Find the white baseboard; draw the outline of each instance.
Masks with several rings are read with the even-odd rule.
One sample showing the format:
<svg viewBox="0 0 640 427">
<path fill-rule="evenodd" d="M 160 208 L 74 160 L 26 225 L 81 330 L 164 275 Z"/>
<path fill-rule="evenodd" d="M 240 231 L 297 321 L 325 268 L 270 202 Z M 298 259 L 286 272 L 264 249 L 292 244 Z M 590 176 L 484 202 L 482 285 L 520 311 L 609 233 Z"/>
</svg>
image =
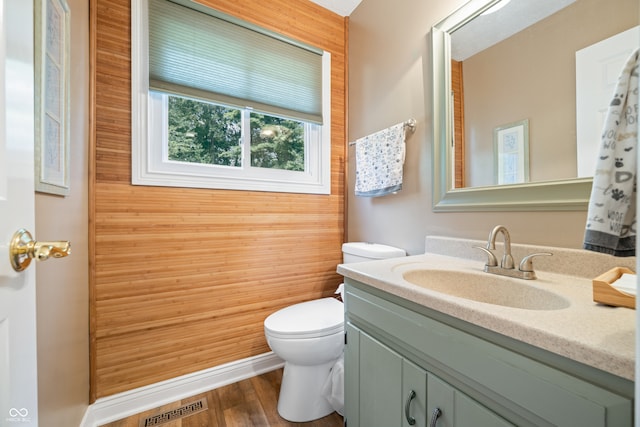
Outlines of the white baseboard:
<svg viewBox="0 0 640 427">
<path fill-rule="evenodd" d="M 136 389 L 99 399 L 88 407 L 80 427 L 95 427 L 127 417 L 166 404 L 173 402 L 258 375 L 280 368 L 285 362 L 272 352 L 256 356 L 229 363 L 179 377 L 142 387 Z"/>
</svg>

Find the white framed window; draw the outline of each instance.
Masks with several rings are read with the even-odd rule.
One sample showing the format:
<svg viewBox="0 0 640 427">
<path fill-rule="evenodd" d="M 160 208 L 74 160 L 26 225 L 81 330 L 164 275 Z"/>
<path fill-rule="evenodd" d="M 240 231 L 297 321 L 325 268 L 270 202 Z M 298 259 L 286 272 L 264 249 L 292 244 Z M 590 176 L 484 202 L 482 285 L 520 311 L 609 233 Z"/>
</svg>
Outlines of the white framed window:
<svg viewBox="0 0 640 427">
<path fill-rule="evenodd" d="M 132 184 L 147 185 L 322 194 L 330 194 L 331 159 L 330 116 L 330 54 L 255 27 L 186 0 L 132 0 Z"/>
</svg>

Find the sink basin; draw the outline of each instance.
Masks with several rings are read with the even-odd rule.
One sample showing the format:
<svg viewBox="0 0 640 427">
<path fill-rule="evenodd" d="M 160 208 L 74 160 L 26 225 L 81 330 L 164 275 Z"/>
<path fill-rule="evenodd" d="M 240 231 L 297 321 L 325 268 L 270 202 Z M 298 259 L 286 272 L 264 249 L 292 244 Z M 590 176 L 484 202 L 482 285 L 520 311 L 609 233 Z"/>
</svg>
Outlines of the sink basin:
<svg viewBox="0 0 640 427">
<path fill-rule="evenodd" d="M 473 272 L 431 269 L 416 269 L 404 272 L 403 277 L 406 281 L 421 287 L 446 294 L 479 302 L 515 308 L 534 310 L 557 310 L 569 307 L 569 301 L 563 297 L 552 292 L 536 287 L 521 279 L 517 279 L 481 272 Z"/>
</svg>

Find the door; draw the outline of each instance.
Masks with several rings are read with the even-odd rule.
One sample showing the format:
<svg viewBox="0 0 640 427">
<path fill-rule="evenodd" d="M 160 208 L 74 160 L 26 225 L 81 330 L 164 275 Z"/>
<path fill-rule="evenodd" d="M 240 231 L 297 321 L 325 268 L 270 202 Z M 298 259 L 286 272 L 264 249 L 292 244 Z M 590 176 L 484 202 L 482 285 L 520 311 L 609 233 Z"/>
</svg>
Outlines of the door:
<svg viewBox="0 0 640 427">
<path fill-rule="evenodd" d="M 402 357 L 365 333 L 360 331 L 359 387 L 360 427 L 387 427 L 400 425 L 402 418 Z"/>
<path fill-rule="evenodd" d="M 576 124 L 578 177 L 590 177 L 594 175 L 597 156 L 601 139 L 601 135 L 608 108 L 612 100 L 617 80 L 627 60 L 633 51 L 638 48 L 640 35 L 640 25 L 587 47 L 576 52 Z"/>
<path fill-rule="evenodd" d="M 30 268 L 20 273 L 14 272 L 9 260 L 9 243 L 14 233 L 20 228 L 34 229 L 34 129 L 33 2 L 22 0 L 0 0 L 0 107 L 0 426 L 38 426 L 37 401 L 35 287 L 35 268 Z"/>
<path fill-rule="evenodd" d="M 345 404 L 346 415 L 345 420 L 349 426 L 364 427 L 387 427 L 391 426 L 414 427 L 426 427 L 427 372 L 414 364 L 374 338 L 347 322 L 347 344 L 345 352 Z"/>
<path fill-rule="evenodd" d="M 423 369 L 406 359 L 403 359 L 402 374 L 402 388 L 403 408 L 402 427 L 427 427 L 427 422 L 426 406 L 427 404 L 427 372 Z"/>
</svg>

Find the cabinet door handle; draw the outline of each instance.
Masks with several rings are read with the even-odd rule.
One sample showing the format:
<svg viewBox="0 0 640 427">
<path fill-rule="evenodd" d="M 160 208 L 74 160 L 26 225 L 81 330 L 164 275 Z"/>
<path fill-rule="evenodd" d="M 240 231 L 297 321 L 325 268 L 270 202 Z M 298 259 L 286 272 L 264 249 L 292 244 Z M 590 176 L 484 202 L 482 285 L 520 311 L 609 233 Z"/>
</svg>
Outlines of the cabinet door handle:
<svg viewBox="0 0 640 427">
<path fill-rule="evenodd" d="M 415 418 L 410 415 L 410 408 L 412 400 L 416 397 L 416 392 L 412 389 L 409 394 L 405 403 L 405 416 L 407 421 L 409 425 L 414 425 L 416 422 Z"/>
<path fill-rule="evenodd" d="M 442 415 L 442 411 L 438 408 L 437 408 L 433 411 L 430 425 L 430 427 L 436 427 L 437 419 Z"/>
</svg>

